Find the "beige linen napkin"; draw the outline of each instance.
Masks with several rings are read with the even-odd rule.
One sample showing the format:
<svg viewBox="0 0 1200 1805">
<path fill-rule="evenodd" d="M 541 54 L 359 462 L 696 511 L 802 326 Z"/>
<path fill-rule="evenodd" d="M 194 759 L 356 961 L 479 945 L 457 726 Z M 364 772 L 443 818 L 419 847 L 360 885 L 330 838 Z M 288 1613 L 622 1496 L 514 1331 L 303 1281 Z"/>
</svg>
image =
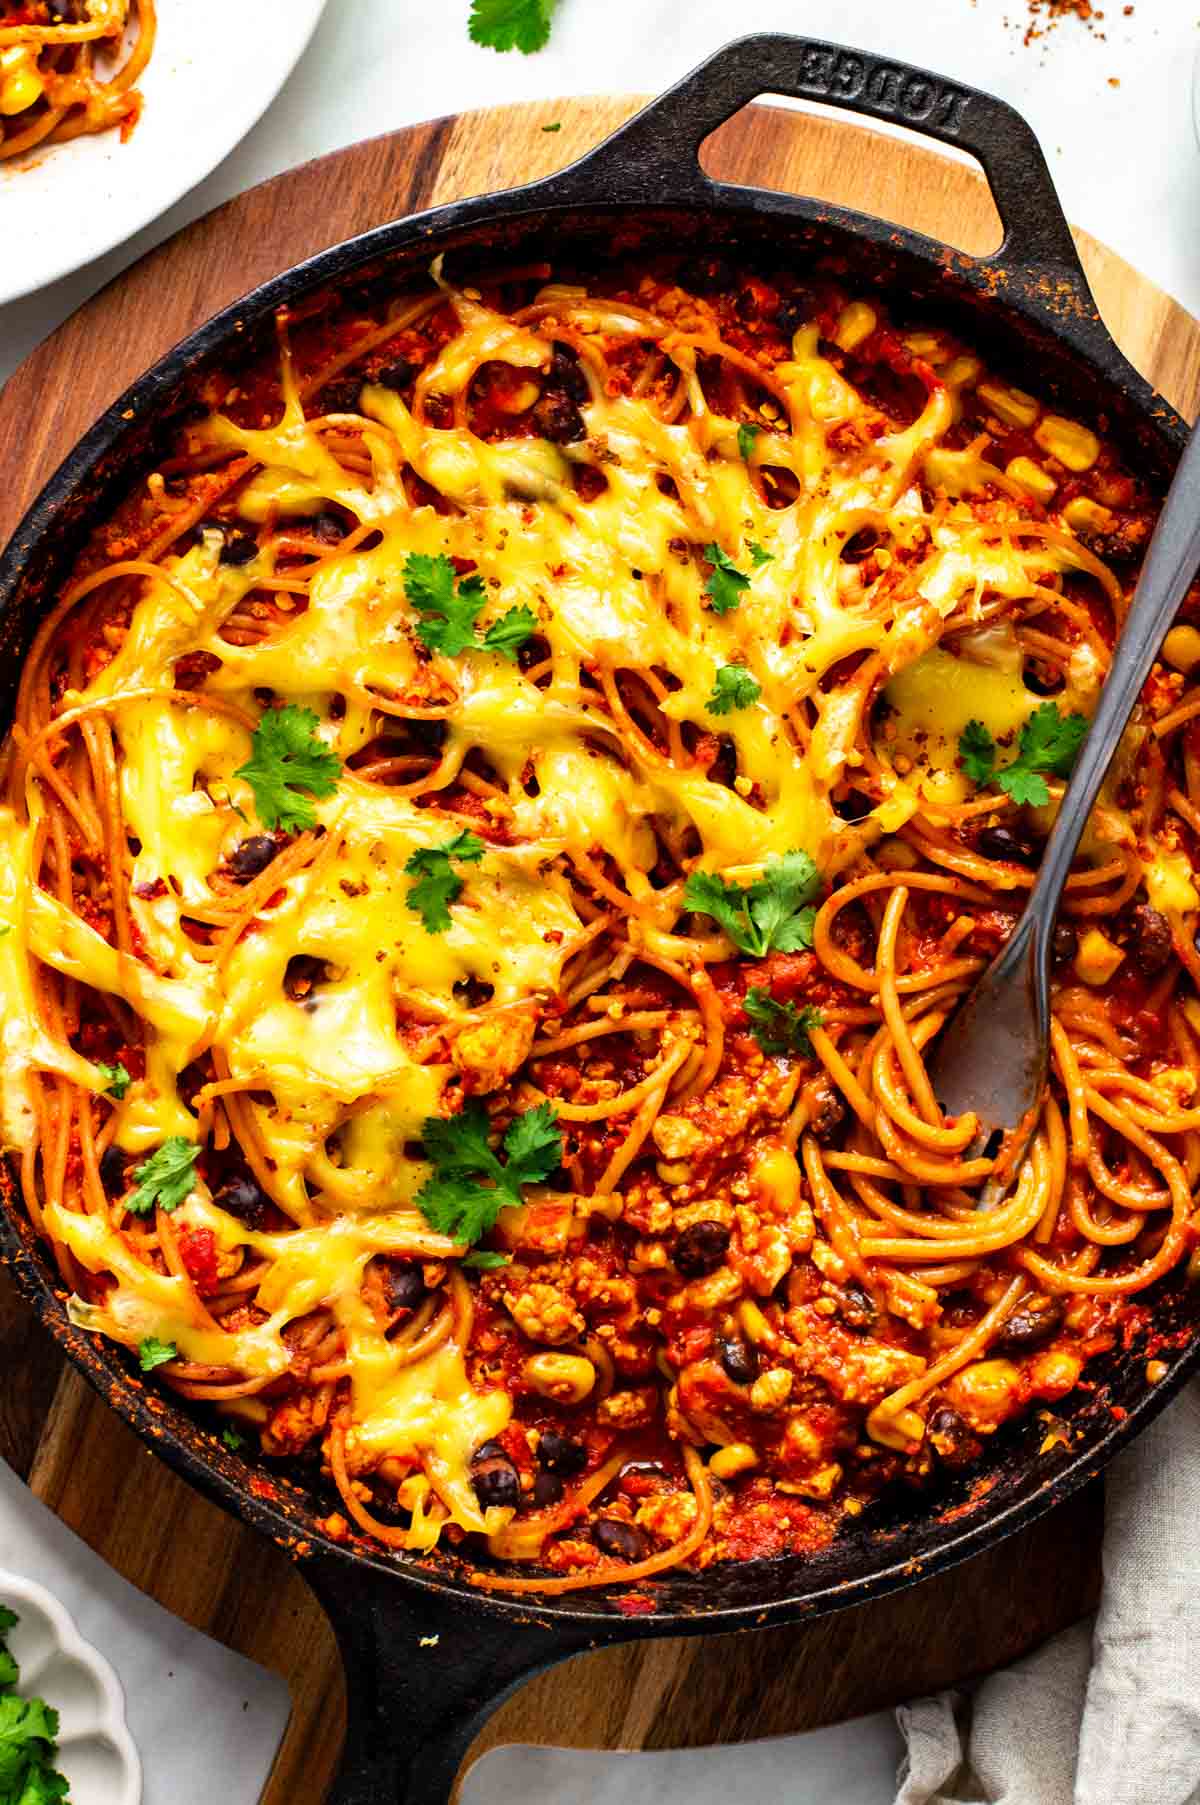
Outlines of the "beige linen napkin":
<svg viewBox="0 0 1200 1805">
<path fill-rule="evenodd" d="M 1200 1805 L 1200 1389 L 1192 1386 L 1114 1464 L 1107 1479 L 1103 1593 L 1098 1616 L 1055 1637 L 1033 1654 L 963 1693 L 948 1692 L 901 1707 L 897 1717 L 907 1746 L 895 1805 Z"/>
</svg>

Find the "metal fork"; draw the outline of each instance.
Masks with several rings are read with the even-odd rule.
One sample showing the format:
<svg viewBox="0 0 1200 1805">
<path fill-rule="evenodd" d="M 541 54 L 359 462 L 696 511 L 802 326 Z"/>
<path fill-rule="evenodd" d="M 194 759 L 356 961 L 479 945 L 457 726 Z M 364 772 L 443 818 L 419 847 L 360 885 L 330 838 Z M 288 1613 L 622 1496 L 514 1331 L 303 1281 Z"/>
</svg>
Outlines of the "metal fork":
<svg viewBox="0 0 1200 1805">
<path fill-rule="evenodd" d="M 1200 425 L 1184 451 L 1158 521 L 1094 717 L 1047 843 L 1041 868 L 1013 935 L 961 1004 L 938 1041 L 930 1075 L 936 1098 L 948 1116 L 975 1112 L 980 1129 L 965 1157 L 976 1157 L 1001 1137 L 997 1168 L 983 1201 L 993 1201 L 1013 1174 L 1032 1135 L 1047 1079 L 1050 1029 L 1049 986 L 1052 936 L 1060 898 L 1079 840 L 1138 695 L 1200 563 Z"/>
</svg>

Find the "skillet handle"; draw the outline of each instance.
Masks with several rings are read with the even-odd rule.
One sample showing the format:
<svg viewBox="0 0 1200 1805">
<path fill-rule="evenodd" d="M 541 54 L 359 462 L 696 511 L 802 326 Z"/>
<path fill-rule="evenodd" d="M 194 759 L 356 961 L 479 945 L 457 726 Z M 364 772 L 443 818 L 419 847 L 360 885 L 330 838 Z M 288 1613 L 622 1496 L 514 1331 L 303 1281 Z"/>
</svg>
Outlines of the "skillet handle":
<svg viewBox="0 0 1200 1805">
<path fill-rule="evenodd" d="M 504 1698 L 535 1672 L 592 1645 L 595 1638 L 571 1626 L 549 1629 L 515 1613 L 489 1608 L 487 1602 L 404 1581 L 367 1562 L 319 1556 L 301 1569 L 332 1622 L 342 1658 L 347 1692 L 347 1726 L 341 1766 L 324 1805 L 448 1805 L 462 1759 L 479 1729 Z"/>
<path fill-rule="evenodd" d="M 567 185 L 578 174 L 581 199 L 658 204 L 703 204 L 728 185 L 713 182 L 701 169 L 696 156 L 703 141 L 734 113 L 760 95 L 773 93 L 810 100 L 896 124 L 972 153 L 984 167 L 1006 236 L 997 254 L 986 260 L 991 269 L 1036 270 L 1057 285 L 1068 284 L 1069 299 L 1059 286 L 1053 303 L 1060 313 L 1081 303 L 1094 315 L 1094 303 L 1039 142 L 1024 117 L 1001 99 L 912 66 L 822 41 L 783 34 L 755 34 L 727 44 L 579 161 L 544 186 Z"/>
</svg>

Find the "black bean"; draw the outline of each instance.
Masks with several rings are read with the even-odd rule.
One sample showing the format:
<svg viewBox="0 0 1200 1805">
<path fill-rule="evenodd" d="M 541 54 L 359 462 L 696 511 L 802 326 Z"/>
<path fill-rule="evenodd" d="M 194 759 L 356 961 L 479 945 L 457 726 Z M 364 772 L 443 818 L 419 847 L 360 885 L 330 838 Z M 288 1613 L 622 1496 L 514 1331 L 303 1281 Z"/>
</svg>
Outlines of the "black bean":
<svg viewBox="0 0 1200 1805">
<path fill-rule="evenodd" d="M 338 543 L 346 535 L 347 529 L 341 517 L 332 511 L 326 510 L 319 513 L 308 522 L 307 529 L 310 536 L 317 538 L 320 542 L 331 544 Z"/>
<path fill-rule="evenodd" d="M 701 293 L 711 293 L 732 287 L 735 277 L 735 273 L 729 261 L 720 255 L 709 253 L 690 258 L 680 269 L 680 281 L 683 286 Z"/>
<path fill-rule="evenodd" d="M 1170 925 L 1166 917 L 1147 903 L 1135 907 L 1131 912 L 1132 930 L 1130 945 L 1135 963 L 1144 975 L 1152 976 L 1161 971 L 1171 957 L 1173 943 Z"/>
<path fill-rule="evenodd" d="M 325 385 L 317 399 L 322 413 L 355 413 L 359 412 L 362 378 L 349 376 L 336 379 Z"/>
<path fill-rule="evenodd" d="M 729 1378 L 736 1384 L 750 1384 L 758 1376 L 759 1364 L 757 1356 L 752 1348 L 738 1337 L 718 1340 L 717 1351 L 721 1366 Z"/>
<path fill-rule="evenodd" d="M 781 334 L 790 337 L 811 318 L 811 305 L 804 299 L 792 295 L 781 299 L 775 318 L 776 325 Z"/>
<path fill-rule="evenodd" d="M 382 367 L 376 372 L 374 380 L 377 384 L 395 392 L 402 390 L 411 384 L 417 373 L 417 366 L 404 357 L 398 357 Z"/>
<path fill-rule="evenodd" d="M 479 1446 L 470 1457 L 472 1466 L 480 1462 L 498 1458 L 508 1460 L 509 1456 L 501 1443 L 495 1440 L 488 1440 Z"/>
<path fill-rule="evenodd" d="M 572 1475 L 581 1472 L 587 1464 L 587 1450 L 584 1442 L 552 1429 L 542 1432 L 537 1451 L 538 1463 L 548 1471 L 566 1475 Z"/>
<path fill-rule="evenodd" d="M 473 1465 L 471 1479 L 480 1506 L 516 1507 L 521 1501 L 520 1481 L 516 1468 L 505 1455 L 491 1457 Z"/>
<path fill-rule="evenodd" d="M 980 1450 L 981 1445 L 959 1413 L 949 1405 L 938 1405 L 931 1413 L 927 1425 L 927 1441 L 932 1451 L 943 1465 L 952 1467 L 962 1465 L 974 1458 Z"/>
<path fill-rule="evenodd" d="M 997 824 L 983 829 L 979 834 L 977 844 L 979 851 L 985 858 L 1028 866 L 1037 865 L 1040 854 L 1033 842 L 1005 826 Z"/>
<path fill-rule="evenodd" d="M 549 373 L 548 387 L 560 390 L 573 402 L 581 404 L 589 400 L 591 392 L 585 375 L 573 350 L 561 345 L 556 345 L 552 357 Z"/>
<path fill-rule="evenodd" d="M 104 1191 L 111 1196 L 119 1195 L 125 1190 L 128 1155 L 114 1143 L 106 1148 L 99 1161 L 99 1172 Z"/>
<path fill-rule="evenodd" d="M 392 1311 L 416 1309 L 427 1293 L 420 1267 L 414 1264 L 390 1261 L 387 1267 L 385 1283 L 386 1294 L 389 1307 Z"/>
<path fill-rule="evenodd" d="M 308 997 L 314 987 L 324 978 L 326 971 L 325 961 L 314 956 L 299 954 L 289 959 L 284 974 L 283 987 L 286 994 L 293 1001 L 302 1001 Z"/>
<path fill-rule="evenodd" d="M 1053 930 L 1052 941 L 1052 954 L 1055 964 L 1064 964 L 1074 958 L 1077 946 L 1077 932 L 1067 921 L 1057 921 Z"/>
<path fill-rule="evenodd" d="M 1065 1307 L 1061 1299 L 1035 1298 L 1013 1312 L 1006 1320 L 999 1335 L 992 1345 L 992 1351 L 999 1354 L 1019 1354 L 1041 1345 L 1055 1334 L 1061 1326 L 1065 1315 Z"/>
<path fill-rule="evenodd" d="M 857 1331 L 873 1330 L 878 1324 L 878 1313 L 871 1295 L 853 1283 L 844 1285 L 839 1303 L 839 1313 L 848 1327 Z"/>
<path fill-rule="evenodd" d="M 532 1502 L 539 1509 L 549 1508 L 561 1501 L 565 1489 L 562 1479 L 555 1474 L 548 1471 L 541 1471 L 536 1475 L 532 1493 Z"/>
<path fill-rule="evenodd" d="M 826 1080 L 815 1085 L 816 1102 L 808 1127 L 818 1142 L 824 1145 L 830 1141 L 845 1120 L 846 1108 L 834 1086 Z"/>
<path fill-rule="evenodd" d="M 730 1229 L 719 1221 L 706 1219 L 692 1224 L 680 1235 L 675 1245 L 673 1257 L 677 1270 L 687 1278 L 698 1278 L 715 1271 L 723 1262 L 730 1238 Z"/>
<path fill-rule="evenodd" d="M 649 1545 L 642 1531 L 635 1526 L 614 1518 L 598 1518 L 591 1526 L 591 1536 L 594 1543 L 606 1554 L 631 1562 L 645 1559 L 649 1552 Z"/>
<path fill-rule="evenodd" d="M 252 535 L 241 532 L 227 532 L 219 554 L 219 563 L 236 567 L 244 566 L 257 555 L 259 548 L 256 538 Z"/>
<path fill-rule="evenodd" d="M 270 835 L 256 835 L 243 840 L 235 847 L 229 858 L 230 871 L 241 881 L 245 882 L 258 875 L 271 863 L 281 849 L 279 843 Z"/>
<path fill-rule="evenodd" d="M 586 438 L 587 428 L 579 408 L 560 391 L 547 390 L 532 408 L 529 419 L 537 434 L 551 443 L 560 444 L 575 443 Z"/>
<path fill-rule="evenodd" d="M 258 1227 L 263 1220 L 268 1202 L 267 1196 L 254 1178 L 248 1174 L 230 1179 L 214 1195 L 213 1202 L 218 1207 L 253 1229 Z"/>
</svg>

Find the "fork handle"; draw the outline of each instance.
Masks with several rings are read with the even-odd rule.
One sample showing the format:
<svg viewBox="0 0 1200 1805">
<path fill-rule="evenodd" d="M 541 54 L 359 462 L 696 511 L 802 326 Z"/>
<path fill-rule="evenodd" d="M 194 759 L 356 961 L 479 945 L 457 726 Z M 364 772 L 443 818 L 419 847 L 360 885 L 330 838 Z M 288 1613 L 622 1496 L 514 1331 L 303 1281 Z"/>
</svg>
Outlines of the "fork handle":
<svg viewBox="0 0 1200 1805">
<path fill-rule="evenodd" d="M 1043 861 L 1023 919 L 1042 949 L 1048 950 L 1058 904 L 1080 838 L 1139 693 L 1200 563 L 1200 427 L 1196 428 L 1186 446 L 1150 544 L 1099 703 L 1047 843 Z"/>
</svg>

